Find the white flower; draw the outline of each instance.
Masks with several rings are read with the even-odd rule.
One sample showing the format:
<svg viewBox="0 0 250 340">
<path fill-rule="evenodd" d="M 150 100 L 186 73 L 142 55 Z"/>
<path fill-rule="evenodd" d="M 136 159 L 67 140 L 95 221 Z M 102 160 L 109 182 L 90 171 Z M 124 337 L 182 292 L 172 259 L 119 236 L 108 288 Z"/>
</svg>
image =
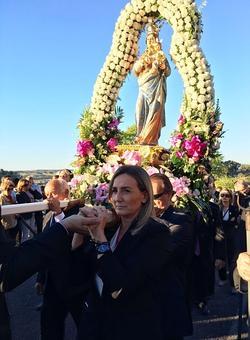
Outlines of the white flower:
<svg viewBox="0 0 250 340">
<path fill-rule="evenodd" d="M 195 77 L 192 77 L 189 82 L 191 86 L 192 85 L 195 85 L 197 81 Z"/>
<path fill-rule="evenodd" d="M 203 95 L 199 95 L 198 98 L 198 102 L 201 103 L 201 104 L 206 102 L 206 97 Z"/>
<path fill-rule="evenodd" d="M 132 12 L 130 15 L 130 19 L 133 21 L 134 21 L 136 17 L 135 13 Z"/>
<path fill-rule="evenodd" d="M 158 5 L 155 5 L 151 6 L 151 11 L 153 12 L 157 12 L 158 7 L 156 6 Z"/>
<path fill-rule="evenodd" d="M 133 21 L 130 19 L 127 20 L 127 25 L 128 27 L 132 27 L 133 25 Z"/>
</svg>

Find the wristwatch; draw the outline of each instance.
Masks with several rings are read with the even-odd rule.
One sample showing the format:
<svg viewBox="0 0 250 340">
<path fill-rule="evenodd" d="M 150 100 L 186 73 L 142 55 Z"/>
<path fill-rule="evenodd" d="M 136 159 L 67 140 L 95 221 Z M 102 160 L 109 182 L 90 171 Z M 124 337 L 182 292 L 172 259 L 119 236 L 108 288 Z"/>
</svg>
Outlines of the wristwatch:
<svg viewBox="0 0 250 340">
<path fill-rule="evenodd" d="M 98 254 L 103 254 L 111 251 L 110 245 L 109 242 L 101 242 L 103 243 L 96 244 L 96 249 Z"/>
</svg>

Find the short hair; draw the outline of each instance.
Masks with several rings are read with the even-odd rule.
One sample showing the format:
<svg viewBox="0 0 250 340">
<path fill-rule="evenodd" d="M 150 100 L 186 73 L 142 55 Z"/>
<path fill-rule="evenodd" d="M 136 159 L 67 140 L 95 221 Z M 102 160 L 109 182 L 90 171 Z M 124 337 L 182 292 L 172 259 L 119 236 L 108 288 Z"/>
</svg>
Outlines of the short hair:
<svg viewBox="0 0 250 340">
<path fill-rule="evenodd" d="M 141 192 L 146 192 L 148 196 L 147 201 L 142 205 L 139 213 L 135 221 L 131 234 L 134 235 L 138 233 L 144 226 L 148 221 L 148 220 L 153 214 L 153 192 L 151 183 L 150 178 L 146 171 L 141 167 L 134 165 L 123 165 L 118 168 L 114 174 L 110 182 L 109 187 L 109 198 L 111 198 L 114 181 L 117 177 L 123 174 L 129 175 L 136 180 L 138 187 Z"/>
<path fill-rule="evenodd" d="M 160 173 L 155 173 L 151 175 L 150 178 L 152 180 L 156 179 L 157 180 L 161 180 L 163 182 L 164 186 L 164 191 L 167 192 L 173 192 L 173 187 L 170 181 L 169 177 L 164 174 Z"/>
<path fill-rule="evenodd" d="M 58 194 L 69 194 L 69 187 L 66 181 L 62 179 L 50 179 L 45 186 L 44 191 L 46 196 L 48 195 L 48 191 L 52 191 Z"/>
</svg>

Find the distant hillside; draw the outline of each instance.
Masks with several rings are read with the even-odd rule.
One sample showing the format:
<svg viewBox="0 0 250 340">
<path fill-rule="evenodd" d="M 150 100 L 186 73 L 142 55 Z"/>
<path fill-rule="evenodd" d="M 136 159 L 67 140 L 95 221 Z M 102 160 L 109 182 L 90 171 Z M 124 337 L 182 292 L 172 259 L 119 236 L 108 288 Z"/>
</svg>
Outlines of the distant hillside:
<svg viewBox="0 0 250 340">
<path fill-rule="evenodd" d="M 20 178 L 30 176 L 32 176 L 37 184 L 41 185 L 45 185 L 52 177 L 54 175 L 59 171 L 58 169 L 46 170 L 41 169 L 37 170 L 32 170 L 8 171 L 4 171 L 2 168 L 0 171 L 0 178 L 7 175 L 11 176 L 13 179 L 16 178 Z"/>
</svg>

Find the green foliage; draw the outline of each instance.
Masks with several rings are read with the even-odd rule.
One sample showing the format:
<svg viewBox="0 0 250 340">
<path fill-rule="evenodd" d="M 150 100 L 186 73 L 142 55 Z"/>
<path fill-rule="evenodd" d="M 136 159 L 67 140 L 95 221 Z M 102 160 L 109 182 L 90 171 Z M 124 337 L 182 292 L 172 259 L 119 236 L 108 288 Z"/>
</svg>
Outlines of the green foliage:
<svg viewBox="0 0 250 340">
<path fill-rule="evenodd" d="M 250 178 L 250 164 L 241 164 L 240 168 L 238 170 L 238 174 L 242 176 L 249 176 Z"/>
<path fill-rule="evenodd" d="M 225 160 L 224 164 L 227 169 L 226 175 L 230 177 L 234 177 L 237 176 L 238 172 L 239 168 L 240 170 L 241 165 L 240 163 L 230 160 L 226 161 Z"/>
<path fill-rule="evenodd" d="M 230 177 L 222 176 L 224 177 L 217 178 L 215 182 L 216 187 L 220 187 L 233 190 L 234 188 L 234 184 L 236 180 L 236 178 L 234 177 Z"/>
<path fill-rule="evenodd" d="M 215 158 L 211 160 L 211 173 L 215 178 L 222 177 L 227 175 L 227 168 L 223 161 L 223 156 L 220 154 L 218 154 Z"/>
<path fill-rule="evenodd" d="M 130 126 L 125 131 L 121 131 L 120 142 L 120 143 L 125 145 L 132 144 L 134 141 L 136 134 L 136 124 L 134 124 Z"/>
</svg>

